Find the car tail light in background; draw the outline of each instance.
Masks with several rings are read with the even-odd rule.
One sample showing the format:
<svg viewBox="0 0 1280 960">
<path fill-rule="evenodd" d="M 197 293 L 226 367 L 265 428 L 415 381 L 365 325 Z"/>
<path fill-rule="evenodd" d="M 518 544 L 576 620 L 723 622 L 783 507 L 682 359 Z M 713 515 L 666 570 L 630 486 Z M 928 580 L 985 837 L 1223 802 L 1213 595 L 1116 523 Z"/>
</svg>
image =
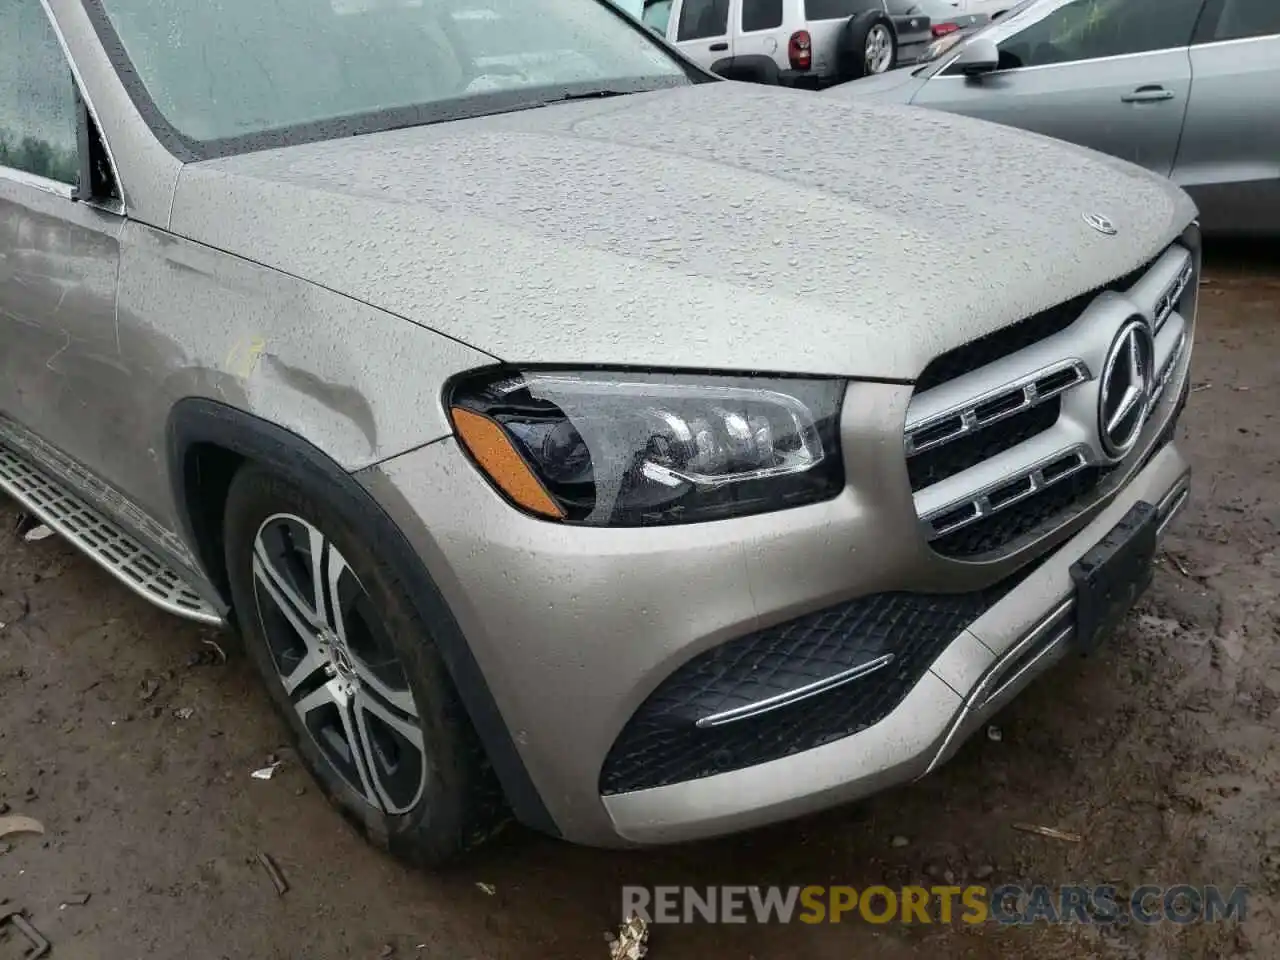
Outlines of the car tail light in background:
<svg viewBox="0 0 1280 960">
<path fill-rule="evenodd" d="M 960 29 L 959 25 L 955 23 L 941 23 L 932 25 L 932 34 L 934 38 L 940 38 L 956 32 Z"/>
<path fill-rule="evenodd" d="M 808 71 L 812 65 L 812 46 L 809 31 L 800 30 L 791 35 L 788 46 L 788 55 L 791 68 L 795 70 Z"/>
</svg>

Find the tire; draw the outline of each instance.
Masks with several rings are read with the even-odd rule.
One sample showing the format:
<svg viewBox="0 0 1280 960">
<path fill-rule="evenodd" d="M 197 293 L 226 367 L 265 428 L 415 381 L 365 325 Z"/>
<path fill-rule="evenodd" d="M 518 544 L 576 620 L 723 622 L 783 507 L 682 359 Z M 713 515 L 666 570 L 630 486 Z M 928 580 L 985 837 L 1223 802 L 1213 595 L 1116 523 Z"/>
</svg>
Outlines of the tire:
<svg viewBox="0 0 1280 960">
<path fill-rule="evenodd" d="M 872 14 L 851 18 L 844 27 L 839 38 L 837 53 L 837 70 L 842 82 L 849 81 L 884 72 L 896 66 L 898 55 L 897 35 L 890 20 L 884 16 Z M 873 34 L 885 36 L 890 46 L 890 52 L 885 66 L 881 69 L 873 71 L 868 68 L 868 46 Z"/>
<path fill-rule="evenodd" d="M 337 503 L 319 490 L 248 464 L 237 473 L 229 489 L 224 516 L 225 556 L 235 614 L 248 654 L 265 683 L 276 710 L 287 723 L 300 757 L 326 795 L 375 845 L 417 866 L 439 866 L 477 845 L 502 826 L 507 817 L 501 790 L 455 691 L 426 624 L 418 617 L 401 578 L 375 551 Z M 312 576 L 311 555 L 322 557 L 319 576 Z M 322 612 L 314 601 L 316 579 L 321 582 Z"/>
</svg>

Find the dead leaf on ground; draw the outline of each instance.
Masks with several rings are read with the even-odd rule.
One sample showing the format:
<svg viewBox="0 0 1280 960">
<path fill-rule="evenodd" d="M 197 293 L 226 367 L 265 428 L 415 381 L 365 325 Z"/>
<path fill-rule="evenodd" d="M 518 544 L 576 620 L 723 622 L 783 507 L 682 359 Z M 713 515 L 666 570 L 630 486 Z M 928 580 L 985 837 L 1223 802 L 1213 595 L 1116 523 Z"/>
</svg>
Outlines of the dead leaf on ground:
<svg viewBox="0 0 1280 960">
<path fill-rule="evenodd" d="M 0 817 L 0 838 L 23 834 L 45 834 L 45 829 L 42 823 L 32 818 L 16 815 Z"/>
<path fill-rule="evenodd" d="M 646 922 L 640 917 L 633 915 L 621 925 L 618 935 L 606 934 L 610 948 L 610 960 L 639 960 L 647 955 L 647 944 L 649 932 Z"/>
</svg>

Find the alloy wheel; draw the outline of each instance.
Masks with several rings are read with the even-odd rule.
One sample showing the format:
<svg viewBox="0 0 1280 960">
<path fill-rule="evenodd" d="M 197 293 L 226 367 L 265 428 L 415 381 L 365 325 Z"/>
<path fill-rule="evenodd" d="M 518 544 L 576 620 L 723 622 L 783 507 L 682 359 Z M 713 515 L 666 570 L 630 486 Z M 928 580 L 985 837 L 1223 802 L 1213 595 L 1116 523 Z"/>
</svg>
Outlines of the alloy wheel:
<svg viewBox="0 0 1280 960">
<path fill-rule="evenodd" d="M 887 28 L 880 23 L 872 27 L 867 36 L 865 64 L 867 74 L 880 74 L 885 72 L 890 68 L 893 54 L 893 40 Z"/>
<path fill-rule="evenodd" d="M 294 515 L 276 514 L 262 523 L 255 538 L 252 574 L 260 624 L 282 686 L 316 746 L 343 780 L 372 806 L 394 816 L 412 809 L 421 798 L 429 772 L 420 717 L 403 667 L 370 597 L 336 546 L 313 525 Z"/>
</svg>

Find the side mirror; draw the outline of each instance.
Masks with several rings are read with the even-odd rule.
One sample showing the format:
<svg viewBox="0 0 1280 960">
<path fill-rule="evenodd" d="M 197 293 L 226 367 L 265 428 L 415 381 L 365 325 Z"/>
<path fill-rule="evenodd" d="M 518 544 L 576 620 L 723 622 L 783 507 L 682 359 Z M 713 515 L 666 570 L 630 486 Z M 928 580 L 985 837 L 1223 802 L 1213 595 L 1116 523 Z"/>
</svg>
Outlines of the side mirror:
<svg viewBox="0 0 1280 960">
<path fill-rule="evenodd" d="M 975 37 L 967 43 L 954 65 L 964 76 L 975 77 L 994 72 L 999 69 L 999 51 L 995 42 L 987 37 Z"/>
</svg>

